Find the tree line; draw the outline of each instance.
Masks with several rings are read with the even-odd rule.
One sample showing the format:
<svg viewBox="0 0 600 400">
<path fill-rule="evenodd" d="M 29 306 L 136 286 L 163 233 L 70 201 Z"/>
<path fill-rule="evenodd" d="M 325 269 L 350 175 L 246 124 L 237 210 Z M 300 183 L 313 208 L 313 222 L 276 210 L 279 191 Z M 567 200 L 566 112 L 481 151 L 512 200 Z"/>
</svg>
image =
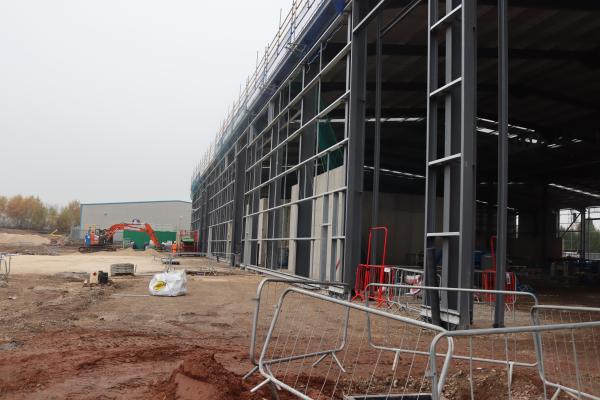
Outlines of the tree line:
<svg viewBox="0 0 600 400">
<path fill-rule="evenodd" d="M 80 221 L 80 203 L 77 201 L 72 201 L 63 207 L 45 204 L 36 196 L 27 196 L 17 195 L 10 197 L 0 196 L 0 226 L 13 228 L 37 230 L 43 231 L 44 230 L 52 231 L 57 230 L 63 233 L 68 233 L 72 226 L 79 225 Z"/>
<path fill-rule="evenodd" d="M 575 223 L 567 232 L 564 227 L 560 227 L 560 233 L 563 240 L 563 251 L 577 251 L 580 249 L 581 237 L 581 223 Z M 595 221 L 586 221 L 586 228 L 587 232 L 586 239 L 586 252 L 600 253 L 600 230 L 593 222 Z"/>
</svg>

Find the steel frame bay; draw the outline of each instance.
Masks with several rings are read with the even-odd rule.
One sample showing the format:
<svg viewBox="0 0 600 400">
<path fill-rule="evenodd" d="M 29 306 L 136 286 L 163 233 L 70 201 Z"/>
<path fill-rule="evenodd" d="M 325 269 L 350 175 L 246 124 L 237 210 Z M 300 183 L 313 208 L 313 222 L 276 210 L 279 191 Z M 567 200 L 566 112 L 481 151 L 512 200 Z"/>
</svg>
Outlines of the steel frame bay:
<svg viewBox="0 0 600 400">
<path fill-rule="evenodd" d="M 407 5 L 391 22 L 381 18 L 384 7 L 378 5 L 370 10 L 367 0 L 352 0 L 331 26 L 327 27 L 314 46 L 298 56 L 298 63 L 284 80 L 267 88 L 269 100 L 257 109 L 249 111 L 240 134 L 223 158 L 214 161 L 194 195 L 193 225 L 201 232 L 201 246 L 209 255 L 227 257 L 231 262 L 273 269 L 285 268 L 284 253 L 288 254 L 288 272 L 320 279 L 342 280 L 352 285 L 361 252 L 361 220 L 362 206 L 367 84 L 367 29 L 371 21 L 377 24 L 376 143 L 380 137 L 382 104 L 381 39 L 419 4 L 417 0 Z M 466 288 L 472 287 L 475 214 L 476 26 L 476 0 L 429 0 L 427 136 L 425 218 L 425 249 L 436 247 L 442 251 L 442 286 Z M 318 147 L 320 124 L 327 121 L 332 113 L 344 112 L 344 118 L 336 122 L 337 143 L 325 148 Z M 321 83 L 333 71 L 340 77 L 340 68 L 345 68 L 345 86 L 325 100 L 321 91 Z M 463 325 L 471 302 L 468 296 L 450 295 L 444 299 L 444 306 L 457 312 Z M 324 60 L 323 48 L 339 29 L 345 29 L 346 42 L 337 53 Z M 337 184 L 330 168 L 323 168 L 323 160 L 329 165 L 333 152 L 343 153 L 343 183 Z M 444 72 L 438 71 L 438 61 L 444 61 Z M 317 182 L 322 179 L 327 184 L 317 190 Z M 378 162 L 380 150 L 376 145 L 374 157 Z M 444 16 L 437 15 L 441 6 L 445 6 Z M 317 271 L 310 266 L 315 262 L 321 266 Z M 376 206 L 378 189 L 373 191 Z M 426 259 L 425 265 L 435 265 Z M 373 169 L 380 169 L 377 161 Z"/>
<path fill-rule="evenodd" d="M 476 137 L 475 132 L 476 108 L 476 0 L 446 0 L 445 5 L 445 15 L 439 16 L 440 0 L 428 0 L 428 79 L 425 230 L 425 249 L 438 248 L 441 240 L 442 264 L 442 287 L 472 288 L 473 276 L 473 258 L 475 219 L 475 195 Z M 464 326 L 468 323 L 470 300 L 468 294 L 444 295 L 442 306 L 456 312 L 459 317 L 459 325 Z M 440 177 L 443 183 L 441 223 L 440 228 L 437 217 L 438 181 Z M 438 72 L 439 48 L 443 44 L 444 74 Z M 432 252 L 425 251 L 425 265 L 429 268 L 436 268 L 436 263 L 426 259 L 432 256 Z M 442 110 L 444 115 L 442 121 L 437 120 Z M 444 143 L 438 143 L 441 137 Z"/>
<path fill-rule="evenodd" d="M 326 148 L 319 147 L 318 137 L 321 124 L 327 121 L 329 114 L 346 107 L 349 91 L 344 91 L 332 99 L 323 99 L 320 89 L 321 81 L 331 71 L 348 63 L 350 48 L 349 43 L 330 59 L 324 61 L 322 50 L 332 34 L 345 23 L 345 16 L 341 15 L 306 54 L 289 76 L 274 90 L 268 103 L 252 116 L 243 135 L 247 136 L 241 243 L 241 256 L 242 264 L 272 269 L 288 268 L 289 272 L 304 276 L 329 274 L 328 279 L 336 279 L 333 264 L 337 263 L 343 248 L 344 234 L 336 219 L 338 212 L 330 213 L 329 209 L 343 209 L 345 183 L 340 184 L 330 183 L 329 161 L 333 152 L 346 152 L 348 139 L 340 135 L 336 143 Z M 319 270 L 313 272 L 311 266 L 316 256 L 321 262 Z M 324 189 L 316 190 L 315 183 L 320 180 L 327 182 Z M 322 214 L 316 215 L 317 207 L 322 210 Z M 323 160 L 327 160 L 327 168 L 323 167 Z M 285 253 L 288 259 L 286 267 Z"/>
</svg>

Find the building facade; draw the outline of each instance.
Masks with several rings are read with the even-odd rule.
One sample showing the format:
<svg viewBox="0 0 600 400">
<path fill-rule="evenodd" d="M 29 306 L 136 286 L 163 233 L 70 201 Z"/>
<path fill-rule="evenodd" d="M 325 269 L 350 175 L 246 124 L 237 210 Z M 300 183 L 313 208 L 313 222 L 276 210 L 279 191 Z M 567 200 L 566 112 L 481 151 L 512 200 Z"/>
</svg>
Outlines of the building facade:
<svg viewBox="0 0 600 400">
<path fill-rule="evenodd" d="M 175 232 L 179 230 L 189 230 L 191 223 L 191 202 L 174 200 L 172 201 L 152 201 L 130 202 L 92 203 L 85 203 L 81 204 L 81 208 L 80 231 L 85 232 L 90 228 L 105 229 L 117 223 L 128 223 L 137 220 L 143 223 L 148 223 L 157 231 L 170 231 Z"/>
<path fill-rule="evenodd" d="M 389 233 L 385 263 L 422 266 L 439 270 L 441 286 L 469 288 L 473 286 L 477 251 L 494 254 L 501 270 L 508 264 L 507 251 L 513 263 L 546 269 L 556 254 L 562 254 L 557 222 L 560 209 L 585 210 L 600 203 L 600 180 L 594 171 L 600 161 L 597 114 L 600 97 L 600 70 L 597 66 L 597 45 L 589 39 L 600 12 L 599 2 L 448 0 L 346 1 L 342 0 L 300 1 L 294 5 L 228 114 L 216 138 L 192 176 L 192 228 L 199 230 L 202 252 L 242 265 L 281 271 L 310 278 L 343 281 L 353 285 L 358 264 L 368 259 L 374 264 L 383 263 L 383 239 L 377 231 L 368 247 L 368 228 L 384 225 Z M 444 305 L 466 318 L 469 296 L 448 296 Z M 499 273 L 498 285 L 501 289 L 504 274 Z"/>
</svg>

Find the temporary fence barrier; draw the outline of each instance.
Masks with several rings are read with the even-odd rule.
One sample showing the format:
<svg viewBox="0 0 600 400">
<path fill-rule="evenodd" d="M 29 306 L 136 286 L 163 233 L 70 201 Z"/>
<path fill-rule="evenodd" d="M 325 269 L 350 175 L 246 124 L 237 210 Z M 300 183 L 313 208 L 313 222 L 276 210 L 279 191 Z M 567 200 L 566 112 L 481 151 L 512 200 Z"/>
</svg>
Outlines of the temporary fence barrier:
<svg viewBox="0 0 600 400">
<path fill-rule="evenodd" d="M 253 316 L 250 342 L 249 359 L 254 366 L 244 377 L 245 380 L 258 370 L 258 360 L 257 355 L 260 355 L 267 332 L 275 311 L 277 300 L 284 290 L 294 285 L 312 290 L 325 290 L 342 295 L 349 295 L 346 284 L 324 281 L 315 281 L 308 279 L 292 279 L 276 277 L 269 277 L 261 280 L 257 288 L 256 297 L 253 299 L 255 303 Z"/>
<path fill-rule="evenodd" d="M 541 356 L 540 373 L 543 378 L 545 393 L 552 389 L 556 390 L 555 397 L 562 393 L 576 397 L 593 398 L 600 396 L 600 330 L 590 326 L 584 330 L 555 330 L 539 333 L 538 338 Z M 532 324 L 539 326 L 547 326 L 555 324 L 575 324 L 592 323 L 600 321 L 600 308 L 569 306 L 539 305 L 531 309 Z"/>
<path fill-rule="evenodd" d="M 289 287 L 280 295 L 259 360 L 259 371 L 266 379 L 255 387 L 254 391 L 266 384 L 272 384 L 293 394 L 302 399 L 366 399 L 373 395 L 382 395 L 390 399 L 408 399 L 417 394 L 423 399 L 428 399 L 424 394 L 432 391 L 427 371 L 429 343 L 443 328 L 424 322 L 394 314 L 354 302 L 343 300 L 300 288 Z M 379 349 L 369 345 L 369 336 L 393 349 L 408 348 L 413 350 L 409 359 L 398 361 L 397 367 L 393 365 L 395 353 Z M 440 368 L 447 370 L 452 350 L 452 339 L 444 346 L 447 356 L 440 361 Z M 369 334 L 366 328 L 367 317 L 377 321 Z"/>
<path fill-rule="evenodd" d="M 499 337 L 507 344 L 514 335 L 531 336 L 535 346 L 537 372 L 542 383 L 542 393 L 527 393 L 528 398 L 558 399 L 562 393 L 574 398 L 600 399 L 600 390 L 597 383 L 600 379 L 600 372 L 595 366 L 587 364 L 585 357 L 586 346 L 597 351 L 600 326 L 600 321 L 522 326 L 514 327 L 448 331 L 439 334 L 431 343 L 430 357 L 435 357 L 438 352 L 437 347 L 440 340 L 443 344 L 451 337 L 454 341 L 455 348 L 461 346 L 459 339 L 463 340 L 471 356 L 466 363 L 460 364 L 463 379 L 467 380 L 469 387 L 469 399 L 481 398 L 488 389 L 475 386 L 481 371 L 475 355 L 480 351 L 476 341 L 477 337 L 488 341 L 491 337 Z M 510 399 L 519 395 L 512 387 L 512 370 L 514 366 L 509 359 L 509 351 L 505 349 L 506 359 L 506 374 L 505 378 L 497 370 L 494 379 L 493 397 Z M 431 371 L 432 385 L 444 387 L 451 370 L 442 370 L 438 373 L 437 366 L 433 362 Z M 551 364 L 560 372 L 553 378 L 548 373 L 548 368 Z M 436 400 L 441 398 L 441 392 L 434 392 L 432 398 Z M 593 344 L 585 341 L 591 338 L 595 340 Z M 502 377 L 507 381 L 502 384 Z M 544 345 L 545 342 L 550 342 L 550 345 Z M 557 380 L 552 383 L 549 379 Z M 582 374 L 585 369 L 587 375 Z"/>
<path fill-rule="evenodd" d="M 557 399 L 563 394 L 578 398 L 600 399 L 600 356 L 598 352 L 600 336 L 600 309 L 593 308 L 539 305 L 532 293 L 519 292 L 429 287 L 420 287 L 421 297 L 435 290 L 440 294 L 440 309 L 444 312 L 444 292 L 459 292 L 473 298 L 469 329 L 450 331 L 451 325 L 441 327 L 421 320 L 431 318 L 431 308 L 415 302 L 409 307 L 399 306 L 404 303 L 390 294 L 410 291 L 411 285 L 380 284 L 377 288 L 364 288 L 376 293 L 380 290 L 392 304 L 384 309 L 378 301 L 371 305 L 366 297 L 364 305 L 326 296 L 317 292 L 291 287 L 284 289 L 279 296 L 258 362 L 260 373 L 266 378 L 257 388 L 268 383 L 304 399 L 440 399 L 442 395 L 452 398 L 452 380 L 462 379 L 472 399 L 481 397 L 483 388 L 477 383 L 486 370 L 483 366 L 491 366 L 499 371 L 492 377 L 498 388 L 497 398 L 511 398 L 516 394 L 513 380 L 514 370 L 527 368 L 541 381 L 540 392 L 530 396 Z M 490 300 L 492 295 L 515 296 L 514 306 L 506 316 L 506 328 L 492 328 L 495 302 Z"/>
<path fill-rule="evenodd" d="M 377 306 L 397 309 L 401 312 L 411 312 L 415 318 L 427 317 L 431 318 L 430 307 L 426 306 L 426 299 L 431 292 L 436 292 L 440 307 L 442 311 L 441 320 L 452 325 L 458 325 L 457 317 L 449 305 L 447 294 L 454 293 L 458 295 L 469 296 L 471 307 L 466 311 L 471 325 L 475 327 L 488 327 L 494 322 L 494 315 L 496 304 L 495 299 L 497 295 L 501 295 L 505 298 L 511 298 L 512 304 L 520 306 L 507 309 L 504 322 L 513 325 L 528 323 L 530 308 L 539 303 L 536 295 L 530 292 L 488 290 L 479 288 L 471 289 L 451 288 L 432 286 L 427 286 L 398 283 L 391 284 L 387 283 L 370 283 L 368 290 L 372 292 L 379 292 L 383 295 L 375 299 Z M 370 299 L 366 299 L 367 305 Z"/>
<path fill-rule="evenodd" d="M 2 253 L 0 253 L 0 280 L 2 280 L 7 281 L 10 274 L 11 268 L 12 254 Z"/>
<path fill-rule="evenodd" d="M 448 309 L 446 293 L 471 296 L 471 307 L 467 310 L 470 323 L 465 329 L 486 328 L 493 326 L 496 303 L 492 299 L 499 295 L 507 297 L 513 296 L 519 307 L 514 307 L 505 314 L 505 324 L 512 326 L 527 325 L 531 322 L 530 310 L 538 304 L 538 299 L 534 294 L 527 292 L 501 291 L 477 289 L 468 289 L 421 286 L 420 291 L 417 295 L 410 294 L 411 285 L 370 284 L 379 287 L 385 294 L 389 312 L 417 319 L 435 320 L 432 315 L 431 298 L 439 299 L 438 309 L 440 313 L 440 321 L 445 328 L 451 330 L 457 328 L 458 316 Z M 477 337 L 478 351 L 475 360 L 481 363 L 501 365 L 505 364 L 507 359 L 504 351 L 508 351 L 508 361 L 511 365 L 511 373 L 513 367 L 525 367 L 532 368 L 536 366 L 535 347 L 530 335 L 514 335 L 509 342 L 505 343 L 492 337 L 483 339 Z M 456 360 L 470 360 L 474 355 L 467 353 L 463 347 L 456 347 L 452 358 Z M 406 349 L 401 349 L 395 355 L 397 360 Z M 383 346 L 370 340 L 370 344 L 378 348 Z M 366 320 L 369 325 L 367 329 L 371 330 L 369 319 Z M 438 295 L 434 297 L 430 296 L 432 292 Z M 381 301 L 376 306 L 381 307 Z M 368 299 L 365 304 L 369 306 Z"/>
<path fill-rule="evenodd" d="M 398 300 L 405 298 L 421 299 L 422 295 L 421 287 L 425 284 L 425 273 L 423 269 L 419 269 L 399 266 L 385 266 L 383 275 L 384 279 L 380 282 L 370 282 L 365 286 L 365 291 L 374 294 L 368 299 L 377 301 L 378 306 L 384 306 L 399 305 Z M 441 280 L 440 276 L 436 275 L 438 285 Z"/>
</svg>

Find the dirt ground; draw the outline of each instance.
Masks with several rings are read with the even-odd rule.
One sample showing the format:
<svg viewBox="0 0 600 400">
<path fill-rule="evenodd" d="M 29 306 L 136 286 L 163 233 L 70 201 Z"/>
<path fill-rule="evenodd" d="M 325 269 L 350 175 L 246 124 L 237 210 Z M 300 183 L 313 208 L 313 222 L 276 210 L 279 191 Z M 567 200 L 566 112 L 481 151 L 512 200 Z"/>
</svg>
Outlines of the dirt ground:
<svg viewBox="0 0 600 400">
<path fill-rule="evenodd" d="M 249 390 L 261 380 L 256 376 L 244 384 L 240 378 L 252 367 L 247 356 L 256 287 L 261 278 L 205 259 L 183 259 L 180 267 L 192 271 L 217 271 L 217 276 L 188 275 L 188 295 L 172 298 L 147 296 L 151 272 L 164 268 L 154 253 L 122 250 L 112 253 L 79 254 L 71 253 L 56 256 L 22 255 L 14 257 L 7 287 L 0 287 L 0 399 L 211 399 L 222 400 L 271 398 L 266 388 L 252 394 Z M 138 277 L 112 277 L 113 283 L 105 287 L 84 287 L 79 279 L 63 272 L 108 271 L 111 263 L 130 262 L 136 265 Z M 494 393 L 502 393 L 503 371 L 486 368 L 476 374 L 476 398 L 497 398 Z M 540 389 L 535 370 L 516 373 L 514 380 L 516 390 L 525 396 L 518 399 L 539 398 Z M 457 399 L 469 398 L 469 387 L 462 373 L 449 376 L 447 395 Z M 279 398 L 285 400 L 293 397 L 282 393 Z"/>
<path fill-rule="evenodd" d="M 152 257 L 145 255 L 125 255 L 119 258 L 118 253 L 110 255 L 56 256 L 50 261 L 43 256 L 19 256 L 13 266 L 8 286 L 0 290 L 0 399 L 154 399 L 189 398 L 212 399 L 262 399 L 265 393 L 249 394 L 249 385 L 241 383 L 240 377 L 250 368 L 247 357 L 253 296 L 259 277 L 248 275 L 210 276 L 188 276 L 188 295 L 174 298 L 146 296 L 149 276 L 115 277 L 113 285 L 102 288 L 89 288 L 69 277 L 39 274 L 72 270 L 79 271 L 106 266 L 114 261 L 129 262 L 133 257 L 142 269 L 160 269 L 160 264 L 152 262 Z M 208 261 L 186 260 L 187 268 L 201 270 Z M 203 370 L 211 371 L 204 381 L 196 379 Z M 85 263 L 76 263 L 76 257 L 89 258 Z M 192 361 L 203 360 L 202 368 Z M 226 388 L 216 395 L 216 387 Z"/>
<path fill-rule="evenodd" d="M 49 244 L 52 242 L 49 238 L 42 236 L 33 234 L 2 232 L 0 232 L 0 243 L 9 244 L 30 243 L 34 245 L 40 245 Z"/>
<path fill-rule="evenodd" d="M 76 252 L 72 252 L 58 256 L 44 255 L 17 255 L 12 257 L 11 270 L 13 274 L 53 274 L 66 271 L 73 272 L 91 272 L 100 270 L 109 271 L 110 264 L 121 263 L 131 263 L 135 265 L 137 273 L 147 273 L 156 272 L 162 270 L 163 266 L 160 261 L 160 258 L 165 256 L 152 250 L 142 251 L 137 251 L 130 249 L 126 249 L 115 252 L 100 252 L 88 254 L 83 254 Z M 188 260 L 188 266 L 200 265 L 197 260 Z"/>
<path fill-rule="evenodd" d="M 68 241 L 66 236 L 57 234 L 47 234 L 34 232 L 26 230 L 4 228 L 0 228 L 0 252 L 9 253 L 44 255 L 54 255 L 66 252 L 72 252 L 76 250 L 76 246 L 65 246 Z"/>
</svg>

